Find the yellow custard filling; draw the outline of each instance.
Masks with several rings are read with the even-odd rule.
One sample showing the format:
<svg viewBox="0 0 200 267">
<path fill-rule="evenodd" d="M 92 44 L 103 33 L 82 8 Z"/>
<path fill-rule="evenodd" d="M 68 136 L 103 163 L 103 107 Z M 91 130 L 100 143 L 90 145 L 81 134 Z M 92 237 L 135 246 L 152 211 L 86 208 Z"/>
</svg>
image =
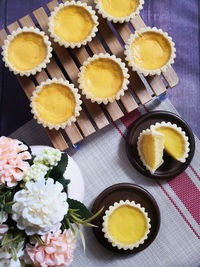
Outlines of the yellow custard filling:
<svg viewBox="0 0 200 267">
<path fill-rule="evenodd" d="M 158 127 L 160 128 L 156 128 L 156 130 L 164 135 L 164 145 L 166 152 L 172 156 L 173 158 L 177 159 L 177 160 L 181 158 L 185 152 L 185 141 L 182 135 L 174 129 L 169 127 Z"/>
<path fill-rule="evenodd" d="M 76 43 L 84 41 L 90 35 L 95 24 L 91 15 L 84 7 L 72 5 L 73 6 L 67 6 L 63 8 L 59 11 L 58 12 L 54 18 L 54 31 L 55 33 L 62 41 L 67 42 Z"/>
<path fill-rule="evenodd" d="M 97 59 L 88 64 L 84 73 L 84 91 L 88 92 L 94 96 L 92 97 L 104 99 L 105 98 L 113 97 L 122 89 L 124 76 L 123 78 L 123 72 L 120 66 L 114 61 L 110 59 L 106 58 L 100 58 L 102 59 Z"/>
<path fill-rule="evenodd" d="M 28 71 L 33 69 L 37 67 L 44 61 L 47 55 L 47 47 L 44 41 L 43 37 L 38 34 L 31 32 L 25 32 L 17 35 L 10 43 L 8 47 L 8 60 L 12 66 L 16 69 L 20 71 Z"/>
<path fill-rule="evenodd" d="M 130 50 L 131 48 L 131 57 L 135 64 L 139 66 L 144 69 L 153 70 L 158 69 L 164 66 L 169 61 L 172 51 L 171 52 L 171 47 L 169 42 L 162 34 L 154 32 L 145 32 L 141 34 L 140 35 L 140 36 L 135 39 L 131 45 Z"/>
<path fill-rule="evenodd" d="M 115 240 L 120 243 L 127 244 L 125 245 L 130 245 L 136 243 L 142 239 L 145 235 L 147 231 L 147 222 L 145 217 L 143 213 L 138 209 L 134 207 L 132 207 L 128 205 L 123 205 L 118 208 L 114 210 L 108 219 L 108 231 L 110 236 Z"/>
<path fill-rule="evenodd" d="M 130 15 L 134 12 L 135 12 L 137 8 L 139 5 L 139 0 L 124 0 L 126 1 L 120 0 L 99 0 L 101 4 L 101 5 L 105 12 L 113 17 L 125 17 Z"/>
<path fill-rule="evenodd" d="M 73 94 L 70 89 L 66 86 L 62 85 L 63 84 L 51 83 L 53 84 L 45 85 L 43 88 L 38 94 L 34 100 L 33 104 L 40 120 L 50 123 L 55 125 L 64 123 L 65 122 L 74 115 L 75 107 L 75 99 Z"/>
</svg>

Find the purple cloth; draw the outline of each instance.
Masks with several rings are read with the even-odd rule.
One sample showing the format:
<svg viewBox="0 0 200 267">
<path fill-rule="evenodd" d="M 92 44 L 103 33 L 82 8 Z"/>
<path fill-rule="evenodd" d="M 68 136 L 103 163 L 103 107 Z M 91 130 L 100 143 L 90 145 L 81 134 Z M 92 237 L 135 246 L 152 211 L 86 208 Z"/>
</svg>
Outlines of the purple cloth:
<svg viewBox="0 0 200 267">
<path fill-rule="evenodd" d="M 179 112 L 190 124 L 199 138 L 200 136 L 200 119 L 198 116 L 200 99 L 199 62 L 199 34 L 198 16 L 200 12 L 200 1 L 196 0 L 189 1 L 187 0 L 176 1 L 164 0 L 146 0 L 144 8 L 141 14 L 147 25 L 159 27 L 168 32 L 173 38 L 176 43 L 177 51 L 177 58 L 174 66 L 180 78 L 180 83 L 176 88 L 169 91 L 170 99 Z M 29 104 L 14 75 L 4 68 L 0 58 L 0 130 L 0 134 L 8 135 L 26 122 L 31 118 Z M 0 0 L 0 28 L 2 28 L 34 10 L 47 3 L 47 0 L 39 0 L 35 1 L 27 0 L 20 0 L 16 1 L 8 0 Z"/>
</svg>

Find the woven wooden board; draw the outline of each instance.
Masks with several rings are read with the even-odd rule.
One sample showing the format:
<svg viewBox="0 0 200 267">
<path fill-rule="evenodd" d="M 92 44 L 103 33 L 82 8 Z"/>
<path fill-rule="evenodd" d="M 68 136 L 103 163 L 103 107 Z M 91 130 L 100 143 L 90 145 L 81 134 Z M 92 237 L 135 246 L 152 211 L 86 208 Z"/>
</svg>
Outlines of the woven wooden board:
<svg viewBox="0 0 200 267">
<path fill-rule="evenodd" d="M 176 86 L 179 80 L 175 70 L 171 67 L 164 73 L 161 76 L 145 77 L 134 72 L 129 68 L 130 80 L 130 84 L 129 89 L 121 99 L 107 105 L 92 103 L 82 95 L 83 109 L 76 123 L 73 124 L 60 131 L 45 129 L 54 147 L 65 151 L 69 146 L 78 143 L 88 136 L 105 127 L 113 121 L 120 119 L 126 114 L 134 110 L 140 105 L 144 104 L 150 101 L 153 97 L 158 96 L 166 92 L 167 88 Z M 138 16 L 129 23 L 121 24 L 116 24 L 108 23 L 99 15 L 99 31 L 97 35 L 87 46 L 75 49 L 67 49 L 58 45 L 51 40 L 54 51 L 52 59 L 45 70 L 30 78 L 17 76 L 20 83 L 28 98 L 32 95 L 32 93 L 36 86 L 50 77 L 68 79 L 78 87 L 77 80 L 79 69 L 83 62 L 90 56 L 101 53 L 107 53 L 114 54 L 119 57 L 124 61 L 124 45 L 129 38 L 132 30 L 132 32 L 146 26 L 142 18 Z M 28 26 L 38 27 L 49 35 L 48 30 L 48 15 L 61 1 L 54 0 L 48 3 L 46 7 L 42 7 L 34 11 L 33 14 L 28 15 L 7 26 L 7 29 L 0 30 L 0 45 L 1 47 L 8 34 L 20 27 Z M 93 5 L 94 0 L 82 0 L 82 2 Z"/>
</svg>

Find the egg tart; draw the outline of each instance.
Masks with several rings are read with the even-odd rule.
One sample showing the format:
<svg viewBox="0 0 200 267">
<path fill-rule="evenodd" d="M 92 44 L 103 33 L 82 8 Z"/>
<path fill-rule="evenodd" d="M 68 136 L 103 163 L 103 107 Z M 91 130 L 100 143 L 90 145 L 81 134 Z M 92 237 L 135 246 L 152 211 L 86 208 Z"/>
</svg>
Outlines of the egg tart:
<svg viewBox="0 0 200 267">
<path fill-rule="evenodd" d="M 45 35 L 45 33 L 36 28 L 30 27 L 26 27 L 22 28 L 19 28 L 10 35 L 6 39 L 2 48 L 3 61 L 5 62 L 6 67 L 8 67 L 10 71 L 14 72 L 14 74 L 18 74 L 22 76 L 27 76 L 34 75 L 42 70 L 50 61 L 52 49 L 48 36 Z"/>
<path fill-rule="evenodd" d="M 113 102 L 120 99 L 120 97 L 124 95 L 124 91 L 128 89 L 129 77 L 128 71 L 124 63 L 122 63 L 121 59 L 117 58 L 113 55 L 111 56 L 108 54 L 98 54 L 100 55 L 95 55 L 84 62 L 80 70 L 78 82 L 79 82 L 79 86 L 86 98 L 91 100 L 93 102 L 97 102 L 98 104 L 102 103 L 106 104 L 109 102 Z"/>
<path fill-rule="evenodd" d="M 143 8 L 144 0 L 128 0 L 124 1 L 120 0 L 95 0 L 97 10 L 103 17 L 110 21 L 112 21 L 115 23 L 119 22 L 120 23 L 127 22 L 129 21 L 139 14 L 141 9 Z"/>
<path fill-rule="evenodd" d="M 126 59 L 129 65 L 133 70 L 145 75 L 145 76 L 150 75 L 155 75 L 155 74 L 159 75 L 167 70 L 169 66 L 173 64 L 176 56 L 176 52 L 175 45 L 170 36 L 165 32 L 161 30 L 154 27 L 154 28 L 147 27 L 135 32 L 135 34 L 130 37 L 126 46 L 125 47 L 125 51 Z"/>
<path fill-rule="evenodd" d="M 62 79 L 56 79 L 48 80 L 37 87 L 33 94 L 31 98 L 31 104 L 32 112 L 35 118 L 39 124 L 43 124 L 44 127 L 48 127 L 50 129 L 55 129 L 64 128 L 68 125 L 71 125 L 71 123 L 76 121 L 76 116 L 77 118 L 80 114 L 82 101 L 80 99 L 80 95 L 78 94 L 78 90 L 74 88 L 74 85 L 69 83 L 69 82 Z"/>
<path fill-rule="evenodd" d="M 79 47 L 86 44 L 91 41 L 93 37 L 95 37 L 97 30 L 98 23 L 98 19 L 96 15 L 94 10 L 89 6 L 84 3 L 73 1 L 63 3 L 56 7 L 49 18 L 49 31 L 52 38 L 61 45 L 72 48 Z"/>
<path fill-rule="evenodd" d="M 111 243 L 113 247 L 118 247 L 116 248 L 126 250 L 130 249 L 131 250 L 138 247 L 147 239 L 150 232 L 151 225 L 150 224 L 150 219 L 147 212 L 145 210 L 140 204 L 137 204 L 133 201 L 126 200 L 126 201 L 121 200 L 120 202 L 115 202 L 114 205 L 110 206 L 108 210 L 107 209 L 103 218 L 103 227 L 102 231 L 104 232 L 104 237 Z"/>
<path fill-rule="evenodd" d="M 177 126 L 176 124 L 173 124 L 169 122 L 161 122 L 151 126 L 151 130 L 158 133 L 163 135 L 164 137 L 164 148 L 166 152 L 167 153 L 176 160 L 181 162 L 184 163 L 188 157 L 189 155 L 190 148 L 189 140 L 182 128 Z"/>
</svg>

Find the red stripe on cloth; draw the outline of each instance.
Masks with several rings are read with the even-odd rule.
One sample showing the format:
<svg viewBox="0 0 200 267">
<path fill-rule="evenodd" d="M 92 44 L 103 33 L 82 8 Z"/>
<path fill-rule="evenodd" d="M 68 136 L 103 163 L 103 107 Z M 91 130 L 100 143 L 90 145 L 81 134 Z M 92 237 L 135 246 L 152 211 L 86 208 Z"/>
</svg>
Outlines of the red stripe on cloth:
<svg viewBox="0 0 200 267">
<path fill-rule="evenodd" d="M 183 219 L 187 224 L 198 239 L 200 239 L 200 236 L 195 230 L 188 220 L 184 215 L 183 213 L 172 198 L 170 196 L 164 188 L 159 182 L 157 182 L 159 186 L 164 193 L 172 203 L 176 209 L 182 217 Z"/>
<path fill-rule="evenodd" d="M 199 175 L 194 168 L 190 165 L 191 166 L 189 166 L 198 179 L 200 180 L 200 176 Z"/>
<path fill-rule="evenodd" d="M 126 138 L 124 134 L 113 120 L 113 124 L 117 130 L 124 139 L 126 139 Z"/>
<path fill-rule="evenodd" d="M 137 109 L 132 112 L 123 117 L 121 120 L 125 127 L 127 128 L 141 115 L 139 111 Z"/>
<path fill-rule="evenodd" d="M 200 192 L 198 189 L 187 174 L 188 173 L 184 172 L 178 176 L 174 179 L 168 182 L 168 183 L 173 190 L 191 214 L 198 224 L 200 224 Z"/>
</svg>

